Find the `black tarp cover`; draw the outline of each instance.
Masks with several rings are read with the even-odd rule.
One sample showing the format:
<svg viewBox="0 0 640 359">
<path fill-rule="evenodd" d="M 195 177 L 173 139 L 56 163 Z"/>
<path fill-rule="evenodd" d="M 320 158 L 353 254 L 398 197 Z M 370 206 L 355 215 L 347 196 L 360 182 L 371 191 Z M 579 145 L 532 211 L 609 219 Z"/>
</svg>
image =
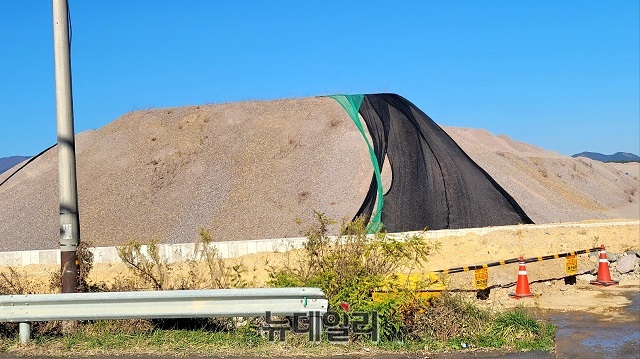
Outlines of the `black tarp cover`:
<svg viewBox="0 0 640 359">
<path fill-rule="evenodd" d="M 333 96 L 349 113 L 359 127 L 358 112 L 365 122 L 371 139 L 372 160 L 375 168 L 370 187 L 361 207 L 356 216 L 363 216 L 374 222 L 380 221 L 389 232 L 397 232 L 427 229 L 468 228 L 533 223 L 513 198 L 485 171 L 472 160 L 445 131 L 423 112 L 405 98 L 395 94 L 370 94 L 366 95 L 341 95 Z M 380 200 L 382 184 L 380 173 L 385 160 L 389 162 L 392 174 L 392 181 L 389 189 Z M 377 228 L 380 224 L 374 223 L 370 228 Z"/>
</svg>

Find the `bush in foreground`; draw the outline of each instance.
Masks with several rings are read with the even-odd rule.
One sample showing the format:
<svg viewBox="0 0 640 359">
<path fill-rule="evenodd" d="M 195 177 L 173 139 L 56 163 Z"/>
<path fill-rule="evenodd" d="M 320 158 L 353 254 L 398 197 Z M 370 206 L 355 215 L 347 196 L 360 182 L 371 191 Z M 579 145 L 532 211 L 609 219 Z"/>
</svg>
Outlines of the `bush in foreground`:
<svg viewBox="0 0 640 359">
<path fill-rule="evenodd" d="M 554 329 L 552 325 L 541 323 L 521 309 L 503 313 L 495 313 L 477 306 L 470 299 L 444 292 L 435 296 L 423 296 L 424 292 L 440 278 L 432 276 L 418 276 L 419 280 L 409 280 L 410 275 L 399 275 L 400 272 L 417 274 L 427 260 L 430 252 L 438 249 L 438 244 L 429 244 L 419 235 L 410 235 L 396 240 L 383 231 L 368 235 L 364 220 L 360 219 L 342 224 L 339 237 L 327 236 L 327 230 L 333 222 L 321 213 L 316 213 L 317 223 L 307 231 L 308 240 L 301 252 L 291 252 L 297 257 L 284 267 L 272 269 L 270 284 L 274 286 L 309 286 L 320 287 L 327 294 L 331 310 L 340 311 L 340 304 L 348 303 L 352 311 L 379 313 L 380 338 L 382 346 L 404 346 L 434 349 L 459 348 L 464 344 L 476 347 L 525 349 L 530 348 L 547 349 L 552 347 Z"/>
</svg>

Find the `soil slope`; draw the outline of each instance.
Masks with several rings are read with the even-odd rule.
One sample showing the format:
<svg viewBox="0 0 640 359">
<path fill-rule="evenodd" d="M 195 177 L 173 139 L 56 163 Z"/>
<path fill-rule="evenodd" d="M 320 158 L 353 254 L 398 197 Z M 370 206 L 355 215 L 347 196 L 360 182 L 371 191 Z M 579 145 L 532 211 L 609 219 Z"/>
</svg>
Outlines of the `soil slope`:
<svg viewBox="0 0 640 359">
<path fill-rule="evenodd" d="M 638 180 L 638 171 L 640 163 L 629 163 L 622 167 L 618 164 L 600 162 L 581 157 L 573 158 L 527 144 L 515 141 L 504 135 L 494 136 L 486 130 L 446 127 L 446 131 L 463 149 L 473 159 L 516 199 L 530 217 L 537 223 L 567 222 L 593 219 L 616 218 L 640 218 L 638 204 L 640 184 Z"/>
</svg>

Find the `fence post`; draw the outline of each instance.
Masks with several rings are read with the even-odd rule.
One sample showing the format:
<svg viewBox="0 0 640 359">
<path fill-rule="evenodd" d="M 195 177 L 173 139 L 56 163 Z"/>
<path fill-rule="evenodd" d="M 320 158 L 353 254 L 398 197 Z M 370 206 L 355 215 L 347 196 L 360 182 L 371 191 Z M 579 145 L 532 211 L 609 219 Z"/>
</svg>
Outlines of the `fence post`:
<svg viewBox="0 0 640 359">
<path fill-rule="evenodd" d="M 31 327 L 30 323 L 22 322 L 20 323 L 19 324 L 19 334 L 20 344 L 25 344 L 29 342 L 31 337 Z"/>
</svg>

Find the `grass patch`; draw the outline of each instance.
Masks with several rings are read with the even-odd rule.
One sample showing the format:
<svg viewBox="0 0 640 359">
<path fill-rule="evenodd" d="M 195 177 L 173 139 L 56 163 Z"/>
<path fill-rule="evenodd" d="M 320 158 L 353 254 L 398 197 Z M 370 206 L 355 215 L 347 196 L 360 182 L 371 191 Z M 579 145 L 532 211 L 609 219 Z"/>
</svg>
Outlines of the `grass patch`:
<svg viewBox="0 0 640 359">
<path fill-rule="evenodd" d="M 520 307 L 514 310 L 498 314 L 492 324 L 492 329 L 490 338 L 502 347 L 506 346 L 511 348 L 515 348 L 521 350 L 549 350 L 553 348 L 553 340 L 556 328 L 553 324 L 539 321 L 529 313 Z"/>
<path fill-rule="evenodd" d="M 411 342 L 418 343 L 431 350 L 436 351 L 447 349 L 477 348 L 494 349 L 540 350 L 550 350 L 554 348 L 553 340 L 556 327 L 552 324 L 535 318 L 523 308 L 517 308 L 513 310 L 504 312 L 496 312 L 479 307 L 470 300 L 459 294 L 444 293 L 440 296 L 430 301 L 430 305 L 417 315 L 413 322 L 407 326 L 407 334 L 406 339 Z"/>
<path fill-rule="evenodd" d="M 74 334 L 62 337 L 61 341 L 65 350 L 86 351 L 93 352 L 102 350 L 107 351 L 119 350 L 123 351 L 137 350 L 179 353 L 204 353 L 216 350 L 228 351 L 235 347 L 250 348 L 258 346 L 263 340 L 253 332 L 236 331 L 232 332 L 213 332 L 200 329 L 196 330 L 181 330 L 155 329 L 147 332 L 133 333 L 112 333 L 108 335 L 93 331 L 81 330 Z"/>
<path fill-rule="evenodd" d="M 537 320 L 521 308 L 502 313 L 492 313 L 466 302 L 462 297 L 445 294 L 432 308 L 421 315 L 421 319 L 430 318 L 413 324 L 414 333 L 394 340 L 383 340 L 376 344 L 361 339 L 338 345 L 327 342 L 325 337 L 321 343 L 310 343 L 306 334 L 287 333 L 286 342 L 270 342 L 260 328 L 259 321 L 253 321 L 223 325 L 203 321 L 196 327 L 188 329 L 162 328 L 166 324 L 155 321 L 102 321 L 81 323 L 75 333 L 63 335 L 59 333 L 36 336 L 29 345 L 19 345 L 15 337 L 0 338 L 0 352 L 20 353 L 26 355 L 38 355 L 65 356 L 77 354 L 86 355 L 160 354 L 167 355 L 196 355 L 203 356 L 226 355 L 266 356 L 313 355 L 333 355 L 361 353 L 430 353 L 470 348 L 530 350 L 552 350 L 555 326 Z M 454 309 L 462 310 L 454 314 Z M 438 314 L 436 318 L 429 317 Z"/>
<path fill-rule="evenodd" d="M 322 356 L 360 352 L 384 352 L 384 350 L 364 343 L 348 343 L 344 345 L 335 345 L 325 342 L 313 344 L 308 342 L 306 335 L 288 335 L 286 342 L 269 342 L 266 337 L 254 328 L 229 331 L 213 331 L 202 329 L 155 329 L 138 332 L 112 332 L 113 325 L 98 322 L 82 324 L 77 332 L 73 334 L 56 336 L 39 336 L 27 345 L 19 345 L 16 338 L 0 338 L 0 352 L 11 353 L 28 356 L 61 356 L 80 355 L 84 356 L 103 355 L 127 355 L 202 356 L 250 356 L 257 357 L 303 355 Z M 102 332 L 105 325 L 109 328 L 108 332 Z"/>
</svg>

